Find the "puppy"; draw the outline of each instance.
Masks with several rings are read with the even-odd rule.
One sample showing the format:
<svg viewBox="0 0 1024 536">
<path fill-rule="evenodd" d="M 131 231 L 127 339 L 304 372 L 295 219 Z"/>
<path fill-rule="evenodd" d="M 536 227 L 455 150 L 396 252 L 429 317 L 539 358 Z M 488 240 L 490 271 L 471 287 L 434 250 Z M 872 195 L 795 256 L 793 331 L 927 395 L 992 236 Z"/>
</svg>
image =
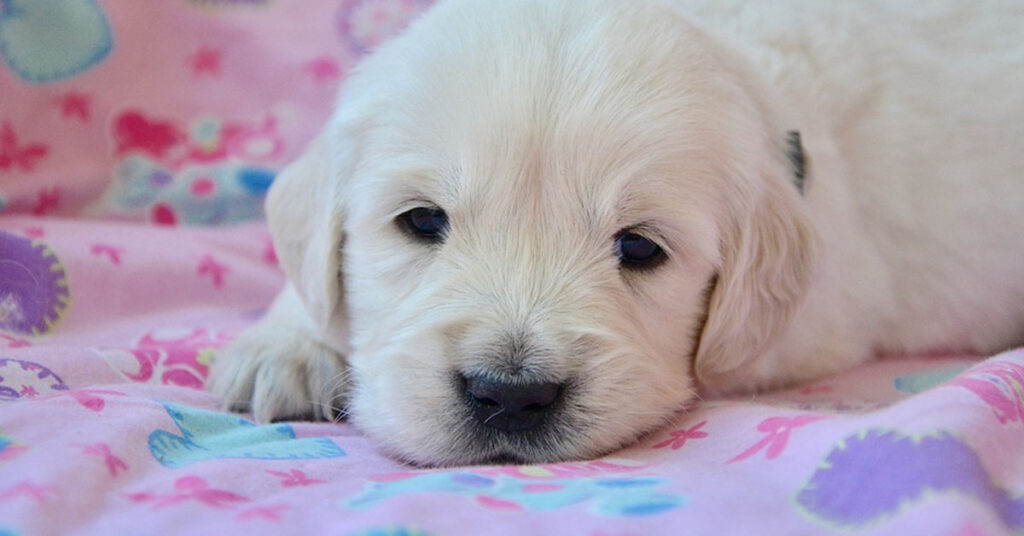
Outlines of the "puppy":
<svg viewBox="0 0 1024 536">
<path fill-rule="evenodd" d="M 431 465 L 583 459 L 606 453 L 656 429 L 698 397 L 771 388 L 837 371 L 881 354 L 935 351 L 991 353 L 1024 342 L 1024 3 L 1009 2 L 901 4 L 883 2 L 748 2 L 737 0 L 442 0 L 406 32 L 369 56 L 344 85 L 336 113 L 303 156 L 281 173 L 266 201 L 269 225 L 289 283 L 265 317 L 216 358 L 211 386 L 234 409 L 248 409 L 261 421 L 299 417 L 348 418 L 392 455 L 411 463 Z"/>
</svg>

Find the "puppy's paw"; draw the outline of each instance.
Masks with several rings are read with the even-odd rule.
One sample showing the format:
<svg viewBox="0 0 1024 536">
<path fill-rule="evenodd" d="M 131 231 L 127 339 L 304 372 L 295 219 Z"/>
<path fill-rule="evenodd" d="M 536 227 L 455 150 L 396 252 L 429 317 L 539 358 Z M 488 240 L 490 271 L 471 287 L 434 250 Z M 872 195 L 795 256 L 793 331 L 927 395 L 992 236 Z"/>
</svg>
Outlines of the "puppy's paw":
<svg viewBox="0 0 1024 536">
<path fill-rule="evenodd" d="M 236 411 L 250 411 L 258 422 L 288 420 L 336 420 L 343 417 L 347 391 L 347 368 L 343 357 L 305 332 L 287 327 L 273 327 L 262 324 L 251 328 L 216 355 L 210 372 L 209 389 L 223 398 L 226 408 Z"/>
</svg>

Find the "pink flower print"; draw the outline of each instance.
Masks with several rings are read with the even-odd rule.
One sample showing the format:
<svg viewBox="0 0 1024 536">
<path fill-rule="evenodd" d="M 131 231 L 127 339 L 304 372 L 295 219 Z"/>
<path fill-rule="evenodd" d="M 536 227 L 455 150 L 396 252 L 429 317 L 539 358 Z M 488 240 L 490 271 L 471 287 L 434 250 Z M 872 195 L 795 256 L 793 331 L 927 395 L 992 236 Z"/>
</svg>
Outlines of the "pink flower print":
<svg viewBox="0 0 1024 536">
<path fill-rule="evenodd" d="M 44 158 L 48 152 L 48 147 L 40 143 L 32 143 L 25 145 L 20 144 L 14 131 L 10 124 L 5 122 L 0 130 L 0 172 L 16 167 L 27 172 L 33 170 L 40 159 Z"/>
<path fill-rule="evenodd" d="M 281 478 L 281 482 L 282 487 L 288 487 L 305 486 L 318 483 L 323 483 L 323 480 L 309 478 L 303 471 L 297 469 L 293 469 L 287 472 L 269 470 L 265 471 L 270 474 Z"/>
<path fill-rule="evenodd" d="M 991 408 L 998 422 L 1003 425 L 1017 422 L 1024 423 L 1024 365 L 1014 361 L 1000 359 L 980 364 L 962 375 L 949 382 L 949 384 L 970 390 Z M 1020 353 L 1019 357 L 1024 357 L 1024 353 Z"/>
<path fill-rule="evenodd" d="M 955 385 L 969 389 L 977 395 L 985 404 L 989 405 L 998 422 L 1002 425 L 1019 421 L 1024 423 L 1024 383 L 1019 383 L 1015 390 L 1012 386 L 1004 391 L 993 381 L 982 379 L 967 377 L 955 380 Z M 1013 386 L 1012 382 L 1007 384 Z"/>
<path fill-rule="evenodd" d="M 270 521 L 279 522 L 284 511 L 289 507 L 283 504 L 275 504 L 277 505 L 258 506 L 241 511 L 236 517 L 239 521 L 244 521 L 261 518 Z"/>
<path fill-rule="evenodd" d="M 0 462 L 8 461 L 17 457 L 29 450 L 27 446 L 17 444 L 11 442 L 11 438 L 0 435 L 0 440 L 6 441 L 0 450 Z"/>
<path fill-rule="evenodd" d="M 213 178 L 204 175 L 193 180 L 189 187 L 189 191 L 192 196 L 196 198 L 202 198 L 209 197 L 216 193 L 217 185 Z"/>
<path fill-rule="evenodd" d="M 267 264 L 275 267 L 279 265 L 279 261 L 271 238 L 266 236 L 265 240 L 262 260 Z"/>
<path fill-rule="evenodd" d="M 204 131 L 210 129 L 210 133 L 197 140 L 183 139 L 184 145 L 165 162 L 171 169 L 179 169 L 191 164 L 220 162 L 231 157 L 249 161 L 268 161 L 280 157 L 285 149 L 285 142 L 277 130 L 277 119 L 270 114 L 258 123 L 228 122 L 217 124 L 204 121 L 200 125 Z M 199 176 L 189 184 L 189 193 L 196 198 L 204 198 L 215 194 L 218 184 L 214 178 L 207 176 Z"/>
<path fill-rule="evenodd" d="M 91 109 L 91 98 L 88 94 L 73 92 L 68 92 L 54 100 L 61 109 L 62 118 L 69 119 L 74 118 L 84 122 L 89 120 Z"/>
<path fill-rule="evenodd" d="M 474 498 L 479 504 L 491 510 L 508 511 L 523 511 L 523 506 L 513 501 L 485 495 L 479 495 Z"/>
<path fill-rule="evenodd" d="M 173 148 L 185 141 L 186 137 L 176 125 L 169 121 L 163 121 L 148 118 L 140 112 L 135 110 L 128 110 L 121 113 L 114 121 L 114 137 L 117 144 L 116 154 L 121 155 L 131 152 L 143 152 L 156 159 L 163 159 L 168 152 Z"/>
<path fill-rule="evenodd" d="M 419 474 L 415 472 L 407 471 L 406 472 L 402 472 L 383 474 L 378 474 L 369 476 L 369 480 L 376 482 L 394 482 L 412 478 Z"/>
<path fill-rule="evenodd" d="M 20 391 L 20 394 L 28 398 L 33 398 L 39 394 L 35 388 L 31 386 L 23 385 Z"/>
<path fill-rule="evenodd" d="M 90 253 L 95 256 L 106 256 L 113 265 L 119 266 L 121 262 L 121 254 L 125 251 L 121 248 L 106 244 L 98 244 L 90 245 Z"/>
<path fill-rule="evenodd" d="M 153 222 L 159 225 L 169 226 L 173 226 L 177 224 L 177 216 L 173 207 L 165 203 L 156 203 L 151 207 L 150 216 Z"/>
<path fill-rule="evenodd" d="M 200 261 L 197 271 L 198 275 L 211 277 L 214 287 L 221 288 L 224 282 L 224 275 L 230 271 L 228 266 L 217 261 L 210 255 L 205 255 Z"/>
<path fill-rule="evenodd" d="M 101 442 L 91 445 L 76 445 L 81 449 L 84 454 L 92 456 L 102 457 L 109 472 L 112 477 L 116 477 L 119 470 L 128 470 L 128 466 L 123 460 L 112 453 L 110 446 L 106 443 Z"/>
<path fill-rule="evenodd" d="M 315 82 L 319 84 L 324 84 L 332 82 L 340 78 L 342 74 L 342 70 L 334 59 L 328 56 L 320 56 L 310 61 L 305 64 L 305 69 L 312 77 Z"/>
<path fill-rule="evenodd" d="M 698 430 L 708 422 L 704 420 L 688 429 L 675 431 L 670 433 L 670 439 L 655 445 L 651 448 L 658 449 L 670 446 L 673 450 L 677 450 L 684 446 L 689 439 L 699 439 L 709 436 L 706 432 Z"/>
<path fill-rule="evenodd" d="M 69 391 L 65 394 L 55 396 L 68 396 L 72 398 L 85 408 L 95 412 L 101 412 L 105 407 L 105 401 L 100 395 L 119 396 L 125 396 L 125 393 L 115 391 L 90 389 L 83 389 L 81 390 Z"/>
<path fill-rule="evenodd" d="M 37 193 L 37 200 L 35 205 L 32 210 L 32 213 L 37 216 L 45 215 L 55 210 L 59 207 L 60 199 L 60 189 L 56 186 L 49 188 L 41 188 Z"/>
<path fill-rule="evenodd" d="M 285 148 L 285 142 L 277 130 L 277 119 L 273 116 L 267 116 L 259 124 L 231 123 L 225 124 L 221 132 L 225 154 L 252 161 L 268 160 L 280 157 Z"/>
<path fill-rule="evenodd" d="M 128 352 L 137 368 L 127 366 L 118 368 L 130 379 L 137 382 L 150 382 L 155 378 L 165 385 L 174 385 L 195 388 L 201 388 L 215 349 L 224 346 L 232 337 L 226 333 L 211 331 L 203 327 L 183 329 L 164 329 L 146 333 Z"/>
<path fill-rule="evenodd" d="M 5 341 L 6 348 L 12 348 L 27 347 L 31 345 L 31 343 L 24 339 L 17 338 L 13 336 L 0 333 L 0 341 Z"/>
<path fill-rule="evenodd" d="M 765 458 L 769 460 L 777 458 L 786 448 L 791 430 L 826 418 L 825 416 L 813 415 L 799 415 L 791 418 L 785 417 L 775 417 L 764 420 L 757 427 L 758 431 L 765 433 L 765 437 L 745 451 L 731 459 L 726 463 L 734 463 L 751 457 L 763 449 L 765 450 Z"/>
<path fill-rule="evenodd" d="M 39 504 L 46 503 L 50 496 L 57 494 L 53 486 L 37 485 L 29 481 L 25 481 L 0 492 L 0 502 L 8 502 L 20 496 L 25 496 Z"/>
<path fill-rule="evenodd" d="M 607 459 L 587 462 L 566 462 L 553 464 L 535 465 L 511 465 L 480 468 L 476 470 L 481 474 L 492 476 L 502 475 L 520 479 L 539 479 L 572 478 L 631 472 L 643 469 L 648 465 L 633 461 L 622 459 Z M 413 476 L 413 472 L 404 475 Z"/>
<path fill-rule="evenodd" d="M 216 76 L 220 73 L 222 56 L 222 50 L 212 47 L 202 47 L 189 57 L 189 63 L 194 75 L 198 76 L 205 74 Z"/>
<path fill-rule="evenodd" d="M 226 490 L 210 488 L 206 480 L 198 476 L 184 476 L 175 481 L 173 492 L 165 495 L 142 493 L 127 494 L 127 498 L 133 502 L 138 503 L 150 502 L 154 510 L 183 502 L 192 501 L 214 508 L 233 508 L 237 503 L 248 502 L 247 498 Z"/>
</svg>

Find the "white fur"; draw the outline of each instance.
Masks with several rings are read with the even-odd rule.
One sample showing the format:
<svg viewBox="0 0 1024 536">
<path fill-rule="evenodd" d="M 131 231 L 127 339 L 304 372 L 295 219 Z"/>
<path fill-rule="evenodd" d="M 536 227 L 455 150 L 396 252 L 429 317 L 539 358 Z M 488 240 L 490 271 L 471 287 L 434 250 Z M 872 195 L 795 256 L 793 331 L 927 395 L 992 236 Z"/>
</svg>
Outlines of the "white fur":
<svg viewBox="0 0 1024 536">
<path fill-rule="evenodd" d="M 1024 6 L 1015 2 L 747 2 L 736 0 L 443 0 L 406 32 L 368 57 L 344 87 L 335 116 L 304 156 L 281 174 L 268 199 L 269 223 L 290 284 L 268 316 L 216 359 L 212 385 L 231 404 L 249 405 L 259 420 L 313 413 L 323 418 L 346 402 L 349 418 L 393 455 L 420 464 L 475 463 L 507 456 L 527 462 L 584 458 L 610 451 L 657 427 L 698 396 L 760 389 L 819 376 L 882 354 L 943 350 L 990 353 L 1024 341 Z M 512 367 L 535 379 L 572 382 L 569 403 L 544 438 L 481 433 L 469 416 L 453 376 L 460 372 L 492 373 Z M 637 224 L 665 249 L 669 261 L 648 273 L 621 271 L 612 247 L 617 231 Z M 452 227 L 444 244 L 432 248 L 411 240 L 394 224 L 396 216 L 426 201 L 446 210 Z M 786 132 L 800 130 L 809 165 L 807 192 L 798 193 L 786 152 Z M 528 351 L 507 352 L 509 337 L 521 337 Z"/>
</svg>

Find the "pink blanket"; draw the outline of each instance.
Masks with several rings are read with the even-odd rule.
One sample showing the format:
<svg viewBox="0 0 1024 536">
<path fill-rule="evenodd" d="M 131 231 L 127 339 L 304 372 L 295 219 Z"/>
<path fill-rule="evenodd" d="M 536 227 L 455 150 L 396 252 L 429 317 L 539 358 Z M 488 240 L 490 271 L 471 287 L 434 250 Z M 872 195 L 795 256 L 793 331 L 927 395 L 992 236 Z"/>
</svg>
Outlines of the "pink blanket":
<svg viewBox="0 0 1024 536">
<path fill-rule="evenodd" d="M 575 534 L 598 536 L 657 534 L 914 534 L 973 535 L 1024 533 L 1024 348 L 993 356 L 924 356 L 879 362 L 782 393 L 705 404 L 635 445 L 598 460 L 562 464 L 419 470 L 389 460 L 349 424 L 282 423 L 262 426 L 217 410 L 218 400 L 201 390 L 214 352 L 260 315 L 283 281 L 265 229 L 258 221 L 262 195 L 277 169 L 300 150 L 328 112 L 334 89 L 354 60 L 427 3 L 419 0 L 312 0 L 295 3 L 248 0 L 168 0 L 145 2 L 74 0 L 0 0 L 0 535 L 101 534 L 325 534 L 348 535 Z"/>
</svg>

